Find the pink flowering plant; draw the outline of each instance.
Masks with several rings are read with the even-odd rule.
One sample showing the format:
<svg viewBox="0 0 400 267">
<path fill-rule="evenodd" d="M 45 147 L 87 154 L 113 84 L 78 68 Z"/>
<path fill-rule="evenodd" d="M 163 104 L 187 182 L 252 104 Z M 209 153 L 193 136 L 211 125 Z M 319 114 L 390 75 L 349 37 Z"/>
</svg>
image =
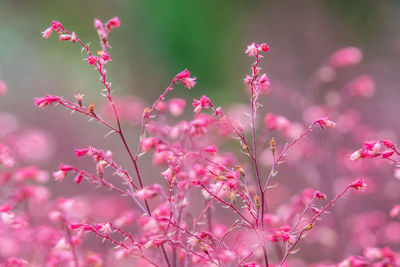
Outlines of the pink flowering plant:
<svg viewBox="0 0 400 267">
<path fill-rule="evenodd" d="M 270 49 L 266 43 L 248 45 L 245 52 L 251 60 L 250 73 L 243 78 L 249 97 L 248 107 L 238 115 L 215 104 L 205 95 L 193 101 L 193 119 L 170 120 L 183 115 L 187 102 L 182 98 L 167 98 L 171 90 L 193 89 L 197 80 L 186 69 L 174 76 L 159 97 L 151 106 L 145 107 L 140 100 L 133 97 L 115 97 L 105 68 L 111 61 L 109 34 L 121 25 L 117 16 L 104 23 L 95 18 L 94 25 L 100 40 L 100 51 L 95 51 L 74 32 L 70 31 L 59 22 L 52 21 L 51 26 L 42 32 L 43 38 L 48 39 L 55 33 L 61 42 L 69 42 L 81 48 L 89 64 L 98 74 L 106 104 L 100 109 L 93 103 L 87 104 L 83 94 L 76 94 L 73 100 L 49 94 L 35 99 L 35 104 L 40 108 L 58 105 L 98 122 L 112 135 L 117 135 L 125 151 L 118 152 L 129 158 L 130 166 L 122 166 L 114 160 L 113 152 L 90 146 L 75 149 L 75 158 L 91 158 L 95 167 L 95 172 L 62 163 L 53 176 L 56 181 L 63 182 L 70 179 L 77 184 L 90 183 L 102 190 L 108 189 L 121 198 L 116 200 L 112 197 L 92 198 L 74 197 L 51 200 L 49 189 L 42 185 L 47 181 L 48 173 L 35 166 L 17 166 L 11 142 L 4 137 L 0 144 L 1 186 L 7 194 L 0 198 L 0 241 L 15 244 L 8 247 L 12 256 L 0 258 L 5 266 L 112 266 L 128 264 L 135 266 L 286 266 L 400 266 L 400 255 L 386 245 L 394 243 L 384 231 L 399 239 L 400 223 L 387 223 L 388 216 L 395 220 L 400 218 L 400 205 L 395 204 L 386 212 L 371 210 L 357 214 L 343 207 L 344 214 L 338 221 L 327 213 L 342 202 L 347 205 L 363 195 L 378 192 L 377 182 L 371 179 L 370 168 L 361 162 L 370 158 L 379 158 L 395 166 L 395 176 L 400 178 L 400 153 L 393 141 L 380 137 L 371 128 L 363 127 L 359 114 L 345 105 L 352 105 L 343 99 L 373 96 L 375 84 L 370 76 L 362 75 L 347 83 L 342 91 L 323 93 L 317 89 L 335 81 L 341 70 L 357 64 L 362 60 L 362 52 L 357 48 L 349 47 L 339 50 L 329 57 L 312 76 L 307 86 L 310 98 L 278 85 L 273 90 L 267 75 L 262 72 L 261 62 Z M 283 116 L 268 113 L 260 120 L 263 97 L 274 94 L 288 101 L 295 98 L 308 126 L 291 121 Z M 313 187 L 318 185 L 323 163 L 330 166 L 335 177 L 327 182 L 329 189 L 326 194 L 301 184 L 301 191 L 290 195 L 291 185 L 279 184 L 280 176 L 298 176 L 312 169 L 315 175 L 308 174 Z M 299 251 L 324 247 L 333 249 L 337 240 L 345 234 L 351 241 L 348 247 L 344 243 L 338 248 L 343 250 L 329 261 L 314 255 L 303 260 Z M 362 148 L 354 152 L 341 146 L 340 135 L 356 144 L 375 136 L 378 140 L 365 142 Z M 108 202 L 116 212 L 99 216 L 91 205 Z M 127 140 L 130 135 L 124 124 L 140 125 L 138 141 Z M 152 159 L 151 163 L 160 174 L 154 180 L 144 166 L 149 155 Z M 93 237 L 110 244 L 94 252 L 95 246 L 89 241 Z M 374 160 L 374 169 L 384 171 L 387 167 Z M 322 105 L 313 104 L 321 93 L 326 102 Z M 344 226 L 342 219 L 355 226 L 341 231 Z M 47 203 L 39 210 L 31 208 L 38 203 Z M 322 132 L 324 140 L 333 145 L 321 144 L 321 135 L 316 130 Z M 329 118 L 337 118 L 338 125 Z"/>
</svg>

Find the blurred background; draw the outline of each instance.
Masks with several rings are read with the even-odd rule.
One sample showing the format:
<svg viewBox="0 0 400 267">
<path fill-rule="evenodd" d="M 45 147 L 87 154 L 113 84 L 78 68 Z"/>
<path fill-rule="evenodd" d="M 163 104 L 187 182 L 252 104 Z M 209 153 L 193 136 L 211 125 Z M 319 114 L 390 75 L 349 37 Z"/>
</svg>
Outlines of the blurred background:
<svg viewBox="0 0 400 267">
<path fill-rule="evenodd" d="M 247 45 L 253 42 L 266 42 L 272 47 L 261 65 L 271 80 L 271 94 L 262 98 L 263 112 L 279 113 L 294 121 L 303 121 L 304 117 L 295 107 L 296 98 L 283 103 L 280 89 L 289 91 L 300 96 L 308 97 L 307 85 L 317 69 L 335 50 L 348 46 L 358 46 L 364 53 L 364 61 L 354 69 L 349 69 L 349 75 L 370 74 L 375 80 L 375 93 L 373 97 L 352 103 L 364 116 L 364 122 L 377 129 L 390 128 L 389 136 L 394 137 L 399 128 L 398 118 L 400 93 L 399 88 L 400 50 L 400 1 L 346 0 L 290 1 L 286 0 L 266 1 L 213 0 L 191 1 L 169 0 L 136 1 L 108 0 L 86 1 L 75 0 L 63 1 L 40 0 L 30 1 L 0 0 L 0 80 L 5 81 L 8 87 L 7 95 L 0 98 L 0 105 L 3 118 L 10 112 L 16 115 L 9 124 L 3 123 L 2 127 L 20 124 L 47 137 L 42 146 L 47 148 L 45 154 L 29 158 L 32 162 L 39 162 L 44 169 L 56 170 L 60 161 L 70 164 L 84 164 L 74 160 L 73 149 L 92 145 L 104 148 L 113 147 L 117 159 L 122 163 L 126 162 L 125 154 L 119 155 L 118 150 L 120 144 L 115 137 L 104 138 L 106 130 L 92 121 L 89 125 L 86 120 L 59 107 L 48 108 L 44 111 L 34 106 L 33 99 L 47 93 L 71 98 L 78 93 L 84 93 L 86 101 L 102 106 L 101 88 L 97 75 L 89 66 L 79 48 L 69 42 L 59 43 L 54 33 L 47 41 L 39 33 L 49 27 L 51 20 L 58 20 L 68 29 L 75 32 L 94 49 L 98 48 L 97 34 L 93 27 L 93 18 L 100 18 L 103 22 L 117 15 L 121 21 L 121 26 L 110 34 L 112 62 L 107 67 L 116 96 L 135 95 L 149 105 L 162 91 L 176 73 L 187 67 L 199 83 L 190 91 L 178 88 L 172 92 L 170 97 L 181 97 L 189 100 L 187 113 L 191 113 L 190 100 L 205 94 L 210 97 L 215 105 L 228 107 L 234 103 L 247 103 L 249 98 L 242 80 L 248 72 L 251 61 L 244 53 Z M 55 196 L 61 192 L 66 195 L 75 193 L 78 187 L 72 183 L 67 185 L 52 182 Z M 313 96 L 313 105 L 326 105 L 324 97 Z M 137 130 L 129 129 L 128 139 L 135 145 Z M 91 185 L 80 185 L 78 190 L 94 192 Z M 336 85 L 328 85 L 330 91 L 345 84 L 346 77 Z"/>
</svg>

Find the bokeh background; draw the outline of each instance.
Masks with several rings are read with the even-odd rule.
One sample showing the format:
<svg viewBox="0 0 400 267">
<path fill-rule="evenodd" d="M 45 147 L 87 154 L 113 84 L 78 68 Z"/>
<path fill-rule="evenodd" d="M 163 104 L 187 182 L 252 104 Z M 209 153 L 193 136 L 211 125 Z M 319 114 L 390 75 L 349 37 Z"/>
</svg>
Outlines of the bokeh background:
<svg viewBox="0 0 400 267">
<path fill-rule="evenodd" d="M 8 84 L 8 94 L 0 99 L 1 111 L 16 114 L 19 124 L 43 132 L 48 136 L 46 160 L 39 163 L 47 170 L 55 170 L 60 162 L 84 164 L 73 159 L 73 148 L 85 147 L 89 144 L 104 148 L 114 148 L 116 158 L 122 163 L 126 162 L 126 156 L 117 152 L 122 148 L 114 137 L 104 138 L 106 131 L 100 126 L 76 115 L 71 115 L 61 108 L 50 108 L 44 111 L 34 107 L 33 99 L 47 93 L 71 98 L 78 93 L 84 93 L 87 100 L 101 106 L 100 86 L 97 75 L 88 65 L 79 48 L 67 42 L 61 43 L 52 35 L 49 40 L 43 40 L 40 33 L 49 26 L 52 19 L 61 21 L 67 29 L 71 29 L 94 47 L 98 46 L 97 35 L 93 27 L 93 19 L 98 18 L 104 21 L 116 15 L 121 19 L 121 27 L 111 32 L 112 60 L 108 67 L 116 96 L 135 95 L 149 104 L 156 98 L 174 75 L 186 67 L 198 78 L 198 85 L 190 91 L 179 89 L 173 91 L 170 97 L 181 97 L 189 100 L 206 93 L 216 105 L 228 106 L 240 102 L 247 103 L 249 99 L 242 81 L 251 63 L 244 51 L 248 43 L 266 41 L 272 49 L 261 64 L 271 80 L 272 93 L 262 99 L 264 110 L 281 114 L 293 120 L 302 120 L 301 114 L 289 103 L 281 104 L 278 88 L 289 88 L 300 95 L 308 94 L 306 87 L 311 75 L 332 52 L 344 46 L 356 46 L 364 51 L 364 61 L 354 70 L 350 70 L 350 75 L 365 73 L 375 77 L 376 94 L 371 98 L 354 103 L 354 107 L 364 114 L 364 120 L 377 129 L 392 128 L 391 136 L 400 130 L 398 119 L 400 93 L 398 89 L 400 82 L 400 1 L 351 0 L 275 1 L 204 0 L 200 1 L 161 0 L 143 1 L 102 0 L 92 1 L 71 0 L 67 1 L 38 0 L 32 1 L 0 0 L 0 79 Z M 73 195 L 78 189 L 82 192 L 94 192 L 91 185 L 60 184 L 51 182 L 54 194 Z M 128 127 L 130 142 L 135 143 L 136 130 Z M 315 97 L 314 104 L 322 104 L 324 100 Z"/>
</svg>

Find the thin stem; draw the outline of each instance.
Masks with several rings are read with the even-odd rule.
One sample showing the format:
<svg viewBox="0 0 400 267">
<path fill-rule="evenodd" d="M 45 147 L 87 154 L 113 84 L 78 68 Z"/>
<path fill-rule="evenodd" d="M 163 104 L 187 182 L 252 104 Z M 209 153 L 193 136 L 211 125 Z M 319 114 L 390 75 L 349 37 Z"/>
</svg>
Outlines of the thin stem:
<svg viewBox="0 0 400 267">
<path fill-rule="evenodd" d="M 280 264 L 281 265 L 283 264 L 288 256 L 293 250 L 302 237 L 305 232 L 311 230 L 312 227 L 315 222 L 328 208 L 332 206 L 335 201 L 341 197 L 348 191 L 351 186 L 350 185 L 346 187 L 344 191 L 335 196 L 335 198 L 333 199 L 321 210 L 309 221 L 306 227 L 302 229 L 302 230 L 298 235 L 295 241 L 287 250 Z"/>
</svg>

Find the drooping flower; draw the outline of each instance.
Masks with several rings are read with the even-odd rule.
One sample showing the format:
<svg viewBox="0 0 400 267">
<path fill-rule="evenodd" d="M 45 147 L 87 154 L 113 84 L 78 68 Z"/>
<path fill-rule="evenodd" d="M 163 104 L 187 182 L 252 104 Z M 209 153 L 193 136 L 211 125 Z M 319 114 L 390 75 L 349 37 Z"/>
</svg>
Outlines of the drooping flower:
<svg viewBox="0 0 400 267">
<path fill-rule="evenodd" d="M 47 95 L 45 96 L 40 98 L 36 98 L 34 99 L 35 105 L 41 108 L 42 108 L 55 102 L 59 101 L 59 97 L 57 96 L 51 95 Z"/>
<path fill-rule="evenodd" d="M 42 37 L 46 39 L 48 39 L 52 33 L 52 29 L 53 31 L 52 27 L 50 27 L 48 28 L 42 32 Z"/>
<path fill-rule="evenodd" d="M 361 189 L 365 189 L 367 186 L 367 185 L 364 180 L 360 178 L 361 179 L 358 179 L 353 182 L 348 186 L 354 188 L 357 190 Z"/>
<path fill-rule="evenodd" d="M 195 79 L 196 81 L 196 77 L 190 78 L 190 72 L 186 69 L 176 75 L 174 78 L 175 81 L 178 81 L 182 83 L 186 88 L 190 89 L 196 84 Z"/>
</svg>

